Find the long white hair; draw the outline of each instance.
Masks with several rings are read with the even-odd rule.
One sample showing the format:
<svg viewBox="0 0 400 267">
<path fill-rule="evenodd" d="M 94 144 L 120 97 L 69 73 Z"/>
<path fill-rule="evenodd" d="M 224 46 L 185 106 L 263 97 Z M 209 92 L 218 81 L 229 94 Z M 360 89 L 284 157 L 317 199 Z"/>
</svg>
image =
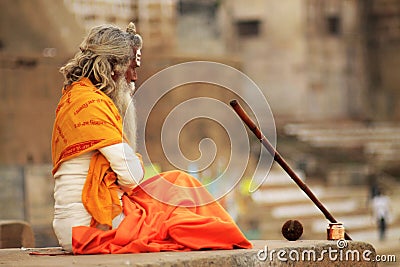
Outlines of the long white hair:
<svg viewBox="0 0 400 267">
<path fill-rule="evenodd" d="M 80 46 L 80 51 L 64 66 L 60 68 L 60 72 L 65 76 L 64 86 L 65 88 L 84 77 L 89 78 L 94 85 L 108 95 L 112 94 L 116 88 L 116 83 L 112 78 L 113 74 L 117 76 L 124 75 L 128 67 L 129 61 L 135 58 L 135 50 L 141 49 L 143 42 L 141 36 L 136 33 L 136 29 L 134 23 L 129 23 L 126 33 L 117 27 L 109 25 L 103 25 L 92 28 Z"/>
</svg>

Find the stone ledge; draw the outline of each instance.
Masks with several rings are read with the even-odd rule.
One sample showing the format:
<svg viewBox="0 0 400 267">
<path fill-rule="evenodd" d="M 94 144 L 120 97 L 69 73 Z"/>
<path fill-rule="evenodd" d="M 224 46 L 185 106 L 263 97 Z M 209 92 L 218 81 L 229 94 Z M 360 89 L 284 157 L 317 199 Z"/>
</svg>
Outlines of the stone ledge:
<svg viewBox="0 0 400 267">
<path fill-rule="evenodd" d="M 197 251 L 189 252 L 170 252 L 113 255 L 80 255 L 76 256 L 68 255 L 49 256 L 43 255 L 30 255 L 29 252 L 50 253 L 54 253 L 61 252 L 60 248 L 9 249 L 0 249 L 0 266 L 6 266 L 113 266 L 136 266 L 140 267 L 151 266 L 182 267 L 229 266 L 350 266 L 377 266 L 377 262 L 373 261 L 376 255 L 374 247 L 368 243 L 356 241 L 349 241 L 344 249 L 339 249 L 336 242 L 332 241 L 318 240 L 283 241 L 277 240 L 258 240 L 253 241 L 254 249 L 242 250 Z M 368 257 L 372 261 L 367 261 L 363 260 L 363 254 Z M 360 255 L 360 260 L 356 261 L 356 254 Z M 265 252 L 268 252 L 268 258 L 265 258 Z M 299 260 L 291 260 L 298 256 Z M 312 258 L 315 251 L 315 260 Z M 346 250 L 348 255 L 346 261 Z M 287 261 L 281 259 L 286 257 Z M 335 261 L 334 256 L 338 256 Z M 329 252 L 332 254 L 330 259 Z M 272 260 L 269 255 L 273 256 Z M 280 256 L 281 260 L 277 257 Z"/>
</svg>

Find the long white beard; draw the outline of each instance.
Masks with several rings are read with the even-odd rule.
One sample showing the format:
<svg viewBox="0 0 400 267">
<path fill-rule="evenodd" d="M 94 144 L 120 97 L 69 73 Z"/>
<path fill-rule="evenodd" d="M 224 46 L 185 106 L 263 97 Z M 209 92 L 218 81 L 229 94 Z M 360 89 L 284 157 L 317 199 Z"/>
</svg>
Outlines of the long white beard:
<svg viewBox="0 0 400 267">
<path fill-rule="evenodd" d="M 121 77 L 117 82 L 117 89 L 115 95 L 111 97 L 122 117 L 123 121 L 123 128 L 124 134 L 127 138 L 130 145 L 135 152 L 136 150 L 136 111 L 135 107 L 134 102 L 131 95 L 135 88 L 134 83 L 129 84 L 126 80 L 125 77 Z"/>
</svg>

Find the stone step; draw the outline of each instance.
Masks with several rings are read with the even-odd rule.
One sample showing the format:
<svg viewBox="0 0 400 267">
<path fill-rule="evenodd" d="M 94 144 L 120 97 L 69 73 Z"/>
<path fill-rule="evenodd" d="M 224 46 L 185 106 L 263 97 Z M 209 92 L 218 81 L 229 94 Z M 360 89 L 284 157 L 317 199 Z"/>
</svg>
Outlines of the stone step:
<svg viewBox="0 0 400 267">
<path fill-rule="evenodd" d="M 272 171 L 259 190 L 252 194 L 253 203 L 244 216 L 251 216 L 258 220 L 260 236 L 261 238 L 271 239 L 284 240 L 281 231 L 282 226 L 288 219 L 297 219 L 302 223 L 304 230 L 301 240 L 318 239 L 326 239 L 326 229 L 329 223 L 320 210 L 313 204 L 309 198 L 294 182 L 284 171 L 279 169 Z M 379 241 L 376 226 L 370 217 L 370 212 L 368 199 L 369 195 L 369 189 L 367 185 L 357 186 L 341 186 L 337 184 L 327 186 L 312 180 L 307 181 L 303 178 L 306 183 L 311 190 L 337 220 L 344 223 L 345 228 L 353 240 L 367 240 L 371 239 L 379 248 L 382 253 L 387 252 L 391 254 L 400 252 L 400 244 L 399 235 L 396 229 L 400 227 L 400 220 L 396 219 L 388 228 L 393 228 L 389 235 L 396 235 L 397 240 L 392 240 L 386 245 Z M 399 187 L 391 183 L 388 192 L 393 203 L 399 202 L 400 198 L 393 192 L 398 192 Z M 400 218 L 400 209 L 396 205 L 392 205 L 394 215 Z"/>
<path fill-rule="evenodd" d="M 300 218 L 309 217 L 321 214 L 321 211 L 312 203 L 308 204 L 300 204 L 284 205 L 273 208 L 271 212 L 272 216 L 276 218 L 291 218 L 296 217 Z M 325 201 L 324 205 L 330 213 L 334 214 L 341 213 L 349 213 L 357 211 L 359 208 L 359 203 L 357 200 L 349 199 L 348 200 L 336 201 Z"/>
<path fill-rule="evenodd" d="M 306 201 L 308 198 L 306 194 L 299 188 L 295 185 L 292 186 L 281 188 L 258 190 L 251 195 L 254 201 L 260 204 L 269 205 L 273 205 L 285 203 L 290 202 Z M 313 187 L 312 192 L 318 197 L 322 197 L 324 194 L 324 189 L 321 187 Z"/>
<path fill-rule="evenodd" d="M 372 226 L 373 223 L 370 215 L 364 214 L 359 214 L 361 215 L 345 216 L 339 216 L 335 217 L 337 221 L 341 222 L 344 226 L 346 230 L 347 229 L 351 230 L 351 232 L 355 231 L 357 229 L 364 229 Z M 326 224 L 327 226 L 326 220 L 320 219 L 314 219 L 311 224 L 311 228 L 313 232 L 318 232 L 325 231 L 326 229 Z"/>
<path fill-rule="evenodd" d="M 281 218 L 262 216 L 258 218 L 262 218 L 260 222 L 259 228 L 263 238 L 274 239 L 283 239 L 281 232 L 282 225 L 289 219 L 298 219 L 303 226 L 304 230 L 302 238 L 305 239 L 326 239 L 326 229 L 329 223 L 329 221 L 325 218 L 321 212 L 311 216 L 305 216 Z M 376 226 L 371 218 L 369 213 L 366 208 L 361 208 L 349 213 L 342 213 L 344 214 L 330 212 L 336 219 L 344 224 L 345 228 L 354 240 L 353 233 L 357 233 L 369 232 L 376 233 Z M 389 222 L 389 229 L 391 228 L 395 229 L 400 227 L 400 218 L 393 217 L 393 221 Z M 400 238 L 399 234 L 396 238 Z M 360 241 L 364 239 L 356 239 Z"/>
<path fill-rule="evenodd" d="M 367 256 L 371 259 L 375 258 L 376 254 L 375 248 L 369 243 L 357 241 L 350 241 L 345 243 L 346 246 L 342 248 L 343 252 L 350 251 L 352 255 L 358 254 L 361 260 L 357 261 L 350 258 L 345 262 L 333 261 L 326 252 L 330 250 L 338 251 L 338 243 L 334 241 L 318 240 L 302 240 L 294 241 L 272 240 L 253 240 L 253 249 L 219 250 L 196 251 L 182 252 L 167 252 L 109 255 L 69 255 L 50 257 L 45 255 L 58 254 L 62 253 L 61 248 L 23 249 L 0 249 L 0 265 L 5 266 L 40 266 L 45 267 L 49 266 L 53 267 L 62 266 L 84 266 L 88 267 L 95 266 L 135 266 L 139 267 L 150 266 L 166 266 L 183 267 L 214 266 L 225 267 L 235 266 L 239 267 L 256 266 L 295 266 L 299 267 L 308 266 L 330 266 L 334 263 L 341 264 L 335 266 L 348 266 L 341 263 L 346 264 L 350 263 L 352 267 L 377 266 L 376 262 L 363 260 L 362 256 L 365 251 L 371 251 Z M 33 256 L 29 253 L 35 253 L 39 255 Z"/>
<path fill-rule="evenodd" d="M 369 243 L 373 244 L 376 249 L 377 253 L 381 255 L 395 255 L 397 260 L 397 265 L 392 266 L 399 266 L 398 263 L 400 259 L 400 225 L 392 226 L 394 225 L 389 225 L 386 234 L 386 239 L 382 241 L 379 239 L 379 235 L 376 227 L 371 228 L 366 230 L 358 231 L 351 231 L 351 236 L 353 240 L 358 240 Z M 390 266 L 388 265 L 381 265 L 384 266 Z"/>
<path fill-rule="evenodd" d="M 301 222 L 311 238 L 315 238 L 315 233 L 321 233 L 322 238 L 325 238 L 326 229 L 328 221 L 317 207 L 312 202 L 307 195 L 303 192 L 295 184 L 277 188 L 259 190 L 252 195 L 254 202 L 253 207 L 245 216 L 251 216 L 260 220 L 260 229 L 269 238 L 272 232 L 274 236 L 281 237 L 280 232 L 281 227 L 286 220 L 291 219 L 297 219 Z M 369 212 L 367 206 L 367 191 L 366 187 L 349 188 L 345 189 L 337 187 L 324 187 L 320 185 L 313 185 L 309 187 L 335 218 L 340 221 L 342 217 L 355 216 L 359 216 L 364 218 Z M 313 225 L 320 225 L 318 230 L 312 230 Z"/>
<path fill-rule="evenodd" d="M 376 226 L 372 227 L 371 228 L 371 229 L 359 231 L 352 231 L 352 238 L 355 240 L 359 240 L 378 241 L 379 238 L 376 230 Z M 400 226 L 393 226 L 389 225 L 387 231 L 388 240 L 389 239 L 396 239 L 399 243 L 399 247 L 400 249 Z"/>
<path fill-rule="evenodd" d="M 263 181 L 261 187 L 267 187 L 292 185 L 294 183 L 290 177 L 284 170 L 277 167 L 274 167 L 276 168 L 270 170 L 266 177 L 255 177 L 256 182 L 257 181 Z M 306 180 L 305 173 L 300 170 L 298 170 L 294 169 L 294 171 L 299 177 L 301 179 L 304 181 Z M 265 173 L 266 171 L 262 172 Z"/>
<path fill-rule="evenodd" d="M 309 201 L 309 198 L 293 180 L 285 173 L 274 174 L 266 180 L 258 190 L 252 193 L 252 197 L 255 202 L 262 205 L 271 206 L 281 204 L 300 203 Z M 309 181 L 306 185 L 318 199 L 322 201 L 337 200 L 345 198 L 357 198 L 362 202 L 366 202 L 369 190 L 367 186 L 347 187 L 349 188 L 343 187 L 329 186 L 323 185 L 314 181 Z M 302 181 L 306 180 L 303 176 Z"/>
<path fill-rule="evenodd" d="M 400 140 L 400 127 L 394 124 L 367 126 L 355 123 L 349 123 L 342 125 L 338 125 L 334 128 L 321 125 L 295 124 L 290 124 L 285 127 L 285 132 L 290 135 L 295 135 L 302 141 L 307 142 L 316 147 L 357 147 L 362 146 L 370 142 L 394 143 L 398 144 Z"/>
<path fill-rule="evenodd" d="M 288 186 L 277 188 L 266 188 L 258 190 L 252 194 L 253 200 L 258 204 L 265 206 L 273 206 L 285 204 L 308 202 L 311 200 L 296 184 L 292 186 Z M 362 188 L 358 189 L 347 190 L 343 190 L 336 188 L 332 188 L 316 185 L 318 186 L 313 185 L 309 187 L 313 194 L 323 203 L 327 201 L 350 199 L 357 199 L 362 203 L 366 203 L 368 198 L 368 193 L 367 189 Z"/>
<path fill-rule="evenodd" d="M 376 227 L 373 218 L 367 214 L 363 213 L 356 214 L 352 213 L 352 215 L 341 215 L 337 216 L 334 214 L 335 219 L 339 222 L 343 223 L 344 227 L 352 231 L 366 230 Z M 306 217 L 301 218 L 299 217 L 283 218 L 277 219 L 273 221 L 265 221 L 265 224 L 271 227 L 278 227 L 286 221 L 286 220 L 293 219 L 299 220 L 303 225 L 303 227 L 308 228 L 313 232 L 324 232 L 329 222 L 323 215 L 321 212 L 319 215 L 311 217 L 306 218 Z M 390 221 L 389 225 L 400 225 L 400 220 L 396 219 L 395 221 Z"/>
</svg>

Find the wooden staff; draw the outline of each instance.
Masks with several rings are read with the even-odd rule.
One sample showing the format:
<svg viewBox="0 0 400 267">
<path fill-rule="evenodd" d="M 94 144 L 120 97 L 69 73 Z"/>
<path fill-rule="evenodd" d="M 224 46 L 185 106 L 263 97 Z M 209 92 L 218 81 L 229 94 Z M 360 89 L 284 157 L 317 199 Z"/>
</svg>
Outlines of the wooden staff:
<svg viewBox="0 0 400 267">
<path fill-rule="evenodd" d="M 313 202 L 331 223 L 337 223 L 337 221 L 319 200 L 309 188 L 293 170 L 277 151 L 275 149 L 266 138 L 256 125 L 236 100 L 233 100 L 229 103 L 242 120 L 249 128 L 261 142 L 263 145 L 274 158 L 274 159 L 287 173 L 294 181 L 306 194 Z M 352 240 L 349 235 L 345 232 L 345 239 Z"/>
</svg>

